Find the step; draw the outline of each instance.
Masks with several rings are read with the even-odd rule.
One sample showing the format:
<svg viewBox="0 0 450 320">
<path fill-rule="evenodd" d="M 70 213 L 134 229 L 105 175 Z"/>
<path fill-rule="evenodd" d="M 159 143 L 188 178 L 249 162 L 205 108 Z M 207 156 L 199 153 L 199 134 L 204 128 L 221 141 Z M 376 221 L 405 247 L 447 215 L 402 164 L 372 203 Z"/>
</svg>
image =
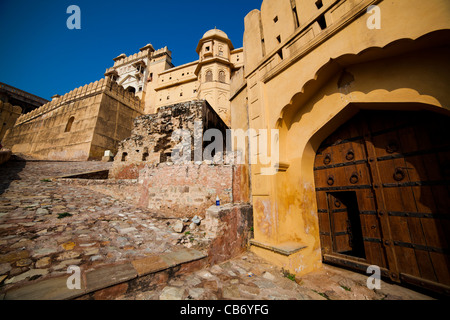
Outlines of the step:
<svg viewBox="0 0 450 320">
<path fill-rule="evenodd" d="M 71 274 L 36 281 L 16 288 L 12 288 L 4 293 L 3 299 L 8 300 L 66 300 L 78 298 L 95 298 L 96 293 L 108 288 L 118 287 L 117 291 L 124 293 L 133 286 L 128 284 L 132 282 L 140 282 L 139 285 L 151 285 L 156 280 L 151 277 L 162 272 L 168 272 L 172 276 L 176 273 L 190 272 L 206 266 L 207 262 L 207 255 L 197 250 L 185 248 L 184 249 L 174 252 L 150 256 L 145 258 L 107 266 L 103 266 L 97 269 L 91 270 L 81 274 L 81 289 L 70 290 L 67 286 L 67 281 Z"/>
</svg>

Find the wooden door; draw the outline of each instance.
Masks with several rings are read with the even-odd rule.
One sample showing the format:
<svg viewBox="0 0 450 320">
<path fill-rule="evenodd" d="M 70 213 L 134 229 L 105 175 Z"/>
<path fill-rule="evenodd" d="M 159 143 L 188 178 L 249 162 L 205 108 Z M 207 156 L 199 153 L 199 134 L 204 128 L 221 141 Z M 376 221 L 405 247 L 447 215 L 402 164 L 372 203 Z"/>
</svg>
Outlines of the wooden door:
<svg viewBox="0 0 450 320">
<path fill-rule="evenodd" d="M 450 123 L 448 117 L 425 112 L 367 111 L 360 113 L 325 140 L 317 153 L 315 164 L 315 174 L 321 242 L 324 260 L 358 268 L 362 270 L 369 265 L 379 265 L 385 275 L 396 281 L 404 281 L 435 290 L 450 293 L 449 251 L 450 219 Z"/>
<path fill-rule="evenodd" d="M 341 202 L 335 194 L 329 193 L 328 196 L 328 206 L 330 214 L 330 219 L 332 234 L 333 252 L 344 253 L 351 252 L 353 248 L 352 236 L 349 218 L 349 214 L 347 206 Z"/>
</svg>

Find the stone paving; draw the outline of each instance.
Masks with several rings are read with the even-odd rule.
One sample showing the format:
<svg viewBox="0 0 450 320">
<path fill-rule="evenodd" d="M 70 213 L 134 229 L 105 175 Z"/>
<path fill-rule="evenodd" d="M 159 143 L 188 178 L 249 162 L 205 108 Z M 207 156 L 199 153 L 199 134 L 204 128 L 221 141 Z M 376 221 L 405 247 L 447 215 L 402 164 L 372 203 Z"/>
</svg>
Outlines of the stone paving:
<svg viewBox="0 0 450 320">
<path fill-rule="evenodd" d="M 269 300 L 430 300 L 430 297 L 403 287 L 382 281 L 380 290 L 371 290 L 367 288 L 367 276 L 328 265 L 324 265 L 322 270 L 297 278 L 291 276 L 283 270 L 263 260 L 251 252 L 247 252 L 229 261 L 189 274 L 185 274 L 170 280 L 168 284 L 162 284 L 157 288 L 150 291 L 138 293 L 131 296 L 123 296 L 117 299 L 136 300 Z"/>
<path fill-rule="evenodd" d="M 13 285 L 36 280 L 42 277 L 66 274 L 68 266 L 73 265 L 83 266 L 83 270 L 87 270 L 125 261 L 138 259 L 149 255 L 170 252 L 180 247 L 205 247 L 201 241 L 188 241 L 186 235 L 174 232 L 172 227 L 177 221 L 153 218 L 152 212 L 146 211 L 91 190 L 59 181 L 51 181 L 47 178 L 52 177 L 89 171 L 108 169 L 111 164 L 98 162 L 65 163 L 61 162 L 7 162 L 0 167 L 0 283 L 6 289 Z M 190 230 L 190 238 L 194 239 L 200 230 Z"/>
<path fill-rule="evenodd" d="M 128 261 L 139 261 L 152 255 L 166 255 L 186 247 L 206 252 L 209 240 L 202 238 L 204 231 L 202 227 L 180 233 L 173 231 L 179 220 L 162 219 L 153 213 L 111 196 L 62 180 L 48 180 L 52 177 L 91 171 L 109 169 L 111 163 L 91 162 L 63 163 L 55 162 L 11 161 L 0 166 L 0 300 L 3 296 L 1 292 L 13 286 L 39 281 L 46 278 L 66 274 L 68 265 L 79 265 L 86 271 L 96 271 Z M 247 252 L 239 257 L 215 266 L 198 271 L 182 274 L 161 282 L 149 289 L 144 288 L 138 292 L 117 297 L 118 299 L 141 300 L 203 300 L 227 299 L 288 300 L 337 300 L 358 299 L 362 300 L 403 299 L 429 299 L 427 297 L 405 288 L 383 282 L 381 290 L 369 290 L 366 286 L 367 276 L 328 266 L 319 271 L 297 279 L 290 278 L 278 268 Z M 140 267 L 135 265 L 138 274 Z"/>
</svg>

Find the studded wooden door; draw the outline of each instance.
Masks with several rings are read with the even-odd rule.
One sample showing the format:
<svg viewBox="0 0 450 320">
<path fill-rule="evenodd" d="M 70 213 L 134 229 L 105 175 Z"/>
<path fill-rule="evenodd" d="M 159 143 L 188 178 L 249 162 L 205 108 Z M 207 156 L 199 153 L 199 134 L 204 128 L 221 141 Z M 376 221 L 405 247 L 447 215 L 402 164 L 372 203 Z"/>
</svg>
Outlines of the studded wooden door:
<svg viewBox="0 0 450 320">
<path fill-rule="evenodd" d="M 362 111 L 324 141 L 318 151 L 315 162 L 315 179 L 323 260 L 364 270 L 370 265 L 379 265 L 383 274 L 398 282 L 403 281 L 433 290 L 450 294 L 450 122 L 448 117 L 428 112 Z"/>
</svg>

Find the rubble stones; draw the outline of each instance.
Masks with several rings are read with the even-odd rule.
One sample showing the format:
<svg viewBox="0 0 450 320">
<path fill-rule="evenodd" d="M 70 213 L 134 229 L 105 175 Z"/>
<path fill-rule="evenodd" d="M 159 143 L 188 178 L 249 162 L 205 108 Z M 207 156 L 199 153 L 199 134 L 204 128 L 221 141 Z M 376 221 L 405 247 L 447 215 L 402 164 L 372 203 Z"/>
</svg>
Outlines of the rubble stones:
<svg viewBox="0 0 450 320">
<path fill-rule="evenodd" d="M 191 219 L 192 223 L 196 224 L 197 226 L 200 225 L 200 224 L 202 220 L 199 216 L 195 216 L 192 220 Z"/>
<path fill-rule="evenodd" d="M 40 208 L 38 208 L 36 212 L 37 215 L 48 215 L 49 213 L 50 212 L 46 209 Z"/>
<path fill-rule="evenodd" d="M 173 230 L 178 233 L 182 233 L 184 229 L 184 225 L 182 221 L 177 221 L 173 227 Z"/>
<path fill-rule="evenodd" d="M 196 230 L 198 226 L 194 223 L 192 223 L 189 225 L 189 229 L 192 230 Z"/>
<path fill-rule="evenodd" d="M 178 288 L 174 287 L 167 287 L 165 288 L 164 288 L 159 298 L 161 300 L 182 300 L 185 292 L 185 289 Z"/>
</svg>

